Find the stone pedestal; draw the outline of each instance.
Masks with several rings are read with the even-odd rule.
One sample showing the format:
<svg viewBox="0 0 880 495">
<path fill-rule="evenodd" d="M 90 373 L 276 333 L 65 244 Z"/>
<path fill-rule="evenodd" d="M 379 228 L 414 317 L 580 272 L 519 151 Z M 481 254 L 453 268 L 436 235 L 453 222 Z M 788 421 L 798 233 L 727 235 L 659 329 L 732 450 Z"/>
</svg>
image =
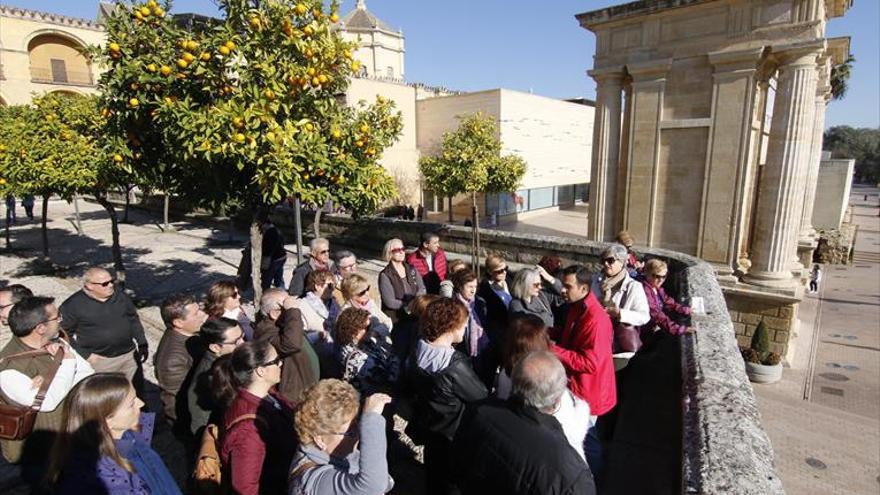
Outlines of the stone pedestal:
<svg viewBox="0 0 880 495">
<path fill-rule="evenodd" d="M 607 69 L 599 71 L 589 71 L 589 75 L 597 81 L 597 96 L 595 109 L 589 204 L 588 235 L 589 240 L 606 241 L 614 239 L 618 222 L 615 217 L 615 210 L 621 129 L 621 111 L 623 71 L 619 69 Z"/>
<path fill-rule="evenodd" d="M 816 86 L 816 58 L 823 47 L 823 43 L 813 43 L 805 46 L 794 47 L 775 53 L 780 63 L 776 96 L 768 146 L 767 162 L 761 179 L 755 240 L 751 257 L 753 265 L 745 280 L 756 285 L 771 287 L 795 287 L 801 282 L 793 276 L 792 270 L 796 254 L 796 242 L 800 229 L 803 212 L 803 193 L 812 145 Z"/>
</svg>

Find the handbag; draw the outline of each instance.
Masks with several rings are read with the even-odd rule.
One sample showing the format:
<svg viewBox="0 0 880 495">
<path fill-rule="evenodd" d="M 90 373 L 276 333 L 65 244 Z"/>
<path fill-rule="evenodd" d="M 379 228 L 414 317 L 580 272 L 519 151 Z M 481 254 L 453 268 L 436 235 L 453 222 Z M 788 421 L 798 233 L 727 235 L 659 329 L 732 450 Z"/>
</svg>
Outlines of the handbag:
<svg viewBox="0 0 880 495">
<path fill-rule="evenodd" d="M 39 388 L 33 403 L 29 406 L 5 403 L 0 405 L 0 439 L 9 440 L 23 440 L 32 432 L 36 419 L 49 388 L 64 357 L 65 348 L 61 345 L 53 358 L 53 363 Z M 4 368 L 5 364 L 12 360 L 38 356 L 50 353 L 45 348 L 33 351 L 27 351 L 0 358 L 0 369 Z"/>
<path fill-rule="evenodd" d="M 637 352 L 642 345 L 639 328 L 632 325 L 620 322 L 615 322 L 613 329 L 614 338 L 613 343 L 613 354 L 628 352 Z"/>
<path fill-rule="evenodd" d="M 208 424 L 204 430 L 200 442 L 197 460 L 193 473 L 193 493 L 203 495 L 220 495 L 228 492 L 228 487 L 223 484 L 223 467 L 220 459 L 219 448 L 220 441 L 219 434 L 219 427 L 215 424 Z M 227 431 L 240 422 L 247 420 L 259 420 L 255 414 L 244 414 L 234 419 L 227 427 Z"/>
</svg>

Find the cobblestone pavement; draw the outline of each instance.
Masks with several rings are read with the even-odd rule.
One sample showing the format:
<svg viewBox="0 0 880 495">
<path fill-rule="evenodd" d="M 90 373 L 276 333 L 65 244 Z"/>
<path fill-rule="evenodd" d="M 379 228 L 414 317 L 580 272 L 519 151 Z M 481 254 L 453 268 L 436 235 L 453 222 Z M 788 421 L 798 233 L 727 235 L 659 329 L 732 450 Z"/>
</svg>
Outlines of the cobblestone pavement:
<svg viewBox="0 0 880 495">
<path fill-rule="evenodd" d="M 773 385 L 754 385 L 765 426 L 773 444 L 778 472 L 788 493 L 797 494 L 863 494 L 880 492 L 880 350 L 880 219 L 878 215 L 878 189 L 855 186 L 850 200 L 853 207 L 853 220 L 859 227 L 853 264 L 842 266 L 826 266 L 819 294 L 808 295 L 799 308 L 800 325 L 795 362 L 785 370 L 783 380 Z"/>
<path fill-rule="evenodd" d="M 183 221 L 172 222 L 173 229 L 165 233 L 154 217 L 143 211 L 132 209 L 129 216 L 130 222 L 120 225 L 121 242 L 126 271 L 126 290 L 136 301 L 151 351 L 156 351 L 164 329 L 157 305 L 168 295 L 180 292 L 201 296 L 213 281 L 235 276 L 241 255 L 241 247 L 247 242 L 247 235 Z M 52 200 L 49 206 L 49 222 L 50 260 L 61 269 L 49 274 L 40 274 L 41 264 L 37 260 L 42 248 L 39 224 L 22 222 L 11 228 L 12 252 L 0 252 L 0 283 L 23 283 L 37 294 L 55 297 L 58 304 L 80 288 L 80 278 L 87 267 L 95 265 L 112 267 L 110 223 L 105 211 L 94 203 L 79 201 L 83 235 L 77 235 L 74 225 L 74 207 L 64 201 Z M 389 446 L 392 474 L 397 481 L 396 493 L 419 494 L 423 489 L 417 451 L 402 442 L 392 442 Z M 174 444 L 170 434 L 158 431 L 153 444 L 179 481 L 186 476 L 186 457 Z M 149 409 L 158 410 L 159 404 L 152 358 L 144 365 L 145 397 Z M 376 277 L 385 263 L 366 257 L 361 259 L 361 272 L 376 286 Z M 295 245 L 287 245 L 291 253 L 285 267 L 285 278 L 289 279 L 296 262 Z M 8 329 L 0 329 L 0 347 L 11 337 Z M 399 432 L 406 425 L 397 417 L 396 428 Z M 253 316 L 253 305 L 246 301 L 245 310 Z"/>
</svg>

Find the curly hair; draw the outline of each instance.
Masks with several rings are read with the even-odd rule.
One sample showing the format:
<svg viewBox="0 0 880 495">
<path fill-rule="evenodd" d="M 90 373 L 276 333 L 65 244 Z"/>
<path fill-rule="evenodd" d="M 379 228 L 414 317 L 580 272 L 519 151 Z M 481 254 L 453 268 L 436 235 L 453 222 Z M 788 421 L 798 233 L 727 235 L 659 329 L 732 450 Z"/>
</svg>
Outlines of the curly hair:
<svg viewBox="0 0 880 495">
<path fill-rule="evenodd" d="M 328 270 L 323 269 L 319 270 L 314 270 L 310 272 L 306 277 L 305 287 L 311 292 L 314 288 L 314 287 L 318 285 L 322 285 L 328 281 L 335 281 L 333 274 Z"/>
<path fill-rule="evenodd" d="M 360 308 L 348 307 L 339 314 L 335 327 L 335 336 L 339 345 L 345 345 L 355 343 L 354 339 L 359 331 L 365 329 L 364 321 L 367 321 L 367 326 L 369 323 L 370 315 L 369 311 Z"/>
<path fill-rule="evenodd" d="M 456 300 L 447 298 L 441 298 L 429 304 L 420 319 L 420 330 L 422 337 L 431 342 L 445 334 L 460 329 L 466 322 L 468 318 L 468 310 L 462 303 Z"/>
<path fill-rule="evenodd" d="M 307 389 L 296 412 L 294 421 L 297 434 L 303 445 L 312 445 L 316 436 L 339 431 L 346 428 L 358 413 L 360 397 L 355 388 L 348 383 L 337 379 L 324 379 Z"/>
</svg>

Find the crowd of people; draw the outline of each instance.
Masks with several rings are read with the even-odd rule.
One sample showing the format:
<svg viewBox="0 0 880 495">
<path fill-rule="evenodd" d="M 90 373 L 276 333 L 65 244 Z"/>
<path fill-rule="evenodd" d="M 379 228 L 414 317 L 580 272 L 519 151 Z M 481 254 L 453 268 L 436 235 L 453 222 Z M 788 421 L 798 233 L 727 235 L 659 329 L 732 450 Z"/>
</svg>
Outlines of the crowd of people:
<svg viewBox="0 0 880 495">
<path fill-rule="evenodd" d="M 265 267 L 271 278 L 256 307 L 255 321 L 242 309 L 240 289 L 235 279 L 213 282 L 201 303 L 190 294 L 172 295 L 161 304 L 160 313 L 166 327 L 153 359 L 163 408 L 146 413 L 134 377 L 151 353 L 136 308 L 108 271 L 95 267 L 84 272 L 81 289 L 59 305 L 19 284 L 0 287 L 0 321 L 13 335 L 0 354 L 0 405 L 39 410 L 32 425 L 12 435 L 0 430 L 0 484 L 19 479 L 36 488 L 68 493 L 173 494 L 223 487 L 234 493 L 374 495 L 394 488 L 386 453 L 394 415 L 406 420 L 405 435 L 424 448 L 425 488 L 429 494 L 474 493 L 596 493 L 603 477 L 603 423 L 617 403 L 615 357 L 628 358 L 660 331 L 673 335 L 694 331 L 679 318 L 691 311 L 663 291 L 669 267 L 660 259 L 640 260 L 625 232 L 601 253 L 601 270 L 595 274 L 580 264 L 563 267 L 560 258 L 546 255 L 538 265 L 513 272 L 502 255 L 487 255 L 482 281 L 464 261 L 447 258 L 436 233 L 427 232 L 412 253 L 396 238 L 386 242 L 382 255 L 388 265 L 379 273 L 377 291 L 359 270 L 356 254 L 344 249 L 332 253 L 328 239 L 313 239 L 308 260 L 294 268 L 288 288 L 276 272 L 274 247 L 270 247 Z M 193 478 L 181 485 L 149 443 L 156 421 L 168 426 L 186 456 Z M 3 425 L 16 413 L 0 408 Z"/>
</svg>

